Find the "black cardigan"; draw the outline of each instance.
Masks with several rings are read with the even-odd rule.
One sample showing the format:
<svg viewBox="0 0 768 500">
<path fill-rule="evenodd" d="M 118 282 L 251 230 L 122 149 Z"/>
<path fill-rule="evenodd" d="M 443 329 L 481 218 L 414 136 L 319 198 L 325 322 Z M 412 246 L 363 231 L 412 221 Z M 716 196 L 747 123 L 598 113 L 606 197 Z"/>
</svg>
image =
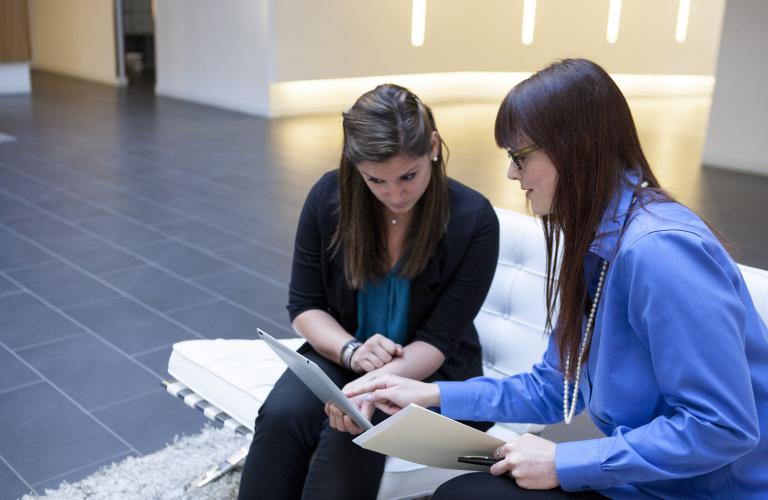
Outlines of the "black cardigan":
<svg viewBox="0 0 768 500">
<path fill-rule="evenodd" d="M 447 359 L 430 380 L 461 380 L 483 374 L 479 340 L 473 322 L 488 292 L 496 267 L 499 248 L 499 224 L 495 212 L 487 199 L 477 192 L 449 178 L 450 217 L 446 232 L 438 244 L 435 254 L 421 273 L 411 280 L 408 331 L 409 341 L 422 340 L 438 348 Z M 293 259 L 288 308 L 291 321 L 306 310 L 318 309 L 328 312 L 352 335 L 357 330 L 357 308 L 356 291 L 347 286 L 344 279 L 342 251 L 332 258 L 328 249 L 338 219 L 339 189 L 338 170 L 325 174 L 310 191 L 303 207 L 298 226 Z"/>
</svg>

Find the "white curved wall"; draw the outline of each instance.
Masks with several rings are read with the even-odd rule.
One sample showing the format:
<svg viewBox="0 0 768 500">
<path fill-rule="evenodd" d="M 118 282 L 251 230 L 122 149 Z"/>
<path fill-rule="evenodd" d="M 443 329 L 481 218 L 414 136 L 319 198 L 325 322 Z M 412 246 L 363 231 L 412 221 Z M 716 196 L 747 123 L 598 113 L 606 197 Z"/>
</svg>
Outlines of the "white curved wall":
<svg viewBox="0 0 768 500">
<path fill-rule="evenodd" d="M 155 29 L 156 33 L 156 90 L 158 94 L 205 103 L 245 112 L 269 115 L 269 87 L 272 80 L 271 64 L 273 41 L 272 43 L 271 0 L 227 0 L 223 2 L 212 0 L 163 0 L 156 3 Z"/>
<path fill-rule="evenodd" d="M 768 32 L 765 24 L 768 19 L 768 3 L 764 0 L 739 0 L 728 2 L 724 19 L 723 36 L 717 67 L 717 81 L 713 96 L 707 137 L 703 154 L 703 162 L 707 165 L 759 174 L 768 176 L 768 162 L 765 151 L 765 144 L 768 134 L 768 58 L 765 54 L 765 49 L 768 45 Z"/>
<path fill-rule="evenodd" d="M 624 0 L 617 44 L 606 43 L 606 30 L 609 0 L 539 0 L 533 45 L 521 44 L 522 0 L 427 0 L 425 44 L 418 48 L 410 46 L 411 0 L 232 0 L 217 2 L 210 0 L 164 0 L 157 3 L 157 19 L 158 93 L 265 115 L 279 115 L 344 109 L 352 99 L 378 82 L 391 79 L 411 86 L 429 101 L 497 99 L 524 74 L 540 68 L 557 58 L 579 56 L 594 59 L 614 75 L 685 75 L 691 77 L 692 86 L 670 87 L 667 80 L 636 80 L 623 87 L 656 95 L 667 92 L 710 94 L 725 0 L 695 0 L 692 4 L 687 40 L 682 44 L 674 41 L 678 0 Z"/>
<path fill-rule="evenodd" d="M 279 0 L 275 2 L 274 82 L 381 75 L 422 73 L 440 73 L 460 71 L 525 72 L 535 71 L 558 57 L 585 56 L 594 59 L 612 73 L 713 75 L 725 0 L 700 0 L 692 2 L 687 41 L 683 44 L 675 41 L 678 0 L 623 0 L 619 36 L 616 45 L 607 43 L 606 34 L 609 0 L 538 0 L 537 5 L 534 43 L 528 47 L 521 44 L 522 0 L 427 0 L 425 44 L 418 48 L 410 46 L 411 0 L 337 0 L 329 1 Z"/>
</svg>

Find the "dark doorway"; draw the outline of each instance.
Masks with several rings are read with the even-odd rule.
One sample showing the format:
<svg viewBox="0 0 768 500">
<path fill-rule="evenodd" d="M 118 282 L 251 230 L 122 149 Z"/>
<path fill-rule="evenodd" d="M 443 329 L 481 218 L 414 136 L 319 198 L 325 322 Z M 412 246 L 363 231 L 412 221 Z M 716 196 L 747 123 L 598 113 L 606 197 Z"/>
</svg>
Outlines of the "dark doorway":
<svg viewBox="0 0 768 500">
<path fill-rule="evenodd" d="M 155 78 L 154 20 L 152 0 L 122 0 L 123 45 L 125 70 L 129 85 L 148 85 L 154 88 Z"/>
</svg>

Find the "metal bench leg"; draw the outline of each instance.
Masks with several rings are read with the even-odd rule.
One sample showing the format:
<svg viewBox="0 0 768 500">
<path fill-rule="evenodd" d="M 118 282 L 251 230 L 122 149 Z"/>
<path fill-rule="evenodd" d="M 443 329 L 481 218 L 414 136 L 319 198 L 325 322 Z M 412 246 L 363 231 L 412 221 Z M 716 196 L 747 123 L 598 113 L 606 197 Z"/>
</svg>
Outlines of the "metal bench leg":
<svg viewBox="0 0 768 500">
<path fill-rule="evenodd" d="M 224 460 L 208 471 L 199 478 L 193 481 L 189 486 L 190 489 L 194 488 L 198 488 L 210 483 L 239 467 L 244 463 L 250 447 L 247 444 L 230 455 Z"/>
<path fill-rule="evenodd" d="M 237 422 L 229 415 L 208 402 L 181 383 L 173 380 L 164 380 L 163 383 L 168 393 L 178 398 L 183 399 L 185 404 L 202 412 L 208 418 L 248 438 L 252 438 L 252 431 Z M 236 451 L 203 475 L 188 485 L 186 489 L 198 488 L 216 480 L 243 464 L 249 450 L 249 444 Z"/>
</svg>

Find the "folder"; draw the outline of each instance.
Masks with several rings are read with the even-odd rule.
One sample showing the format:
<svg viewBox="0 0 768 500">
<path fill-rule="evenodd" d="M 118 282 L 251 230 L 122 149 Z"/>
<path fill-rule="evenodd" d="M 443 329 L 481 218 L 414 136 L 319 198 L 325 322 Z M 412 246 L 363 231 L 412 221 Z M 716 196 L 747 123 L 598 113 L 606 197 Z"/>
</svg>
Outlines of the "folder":
<svg viewBox="0 0 768 500">
<path fill-rule="evenodd" d="M 366 449 L 420 464 L 441 468 L 480 471 L 487 471 L 489 467 L 457 462 L 458 456 L 475 455 L 493 456 L 496 448 L 506 443 L 500 439 L 417 405 L 412 404 L 355 438 L 353 442 Z"/>
</svg>

